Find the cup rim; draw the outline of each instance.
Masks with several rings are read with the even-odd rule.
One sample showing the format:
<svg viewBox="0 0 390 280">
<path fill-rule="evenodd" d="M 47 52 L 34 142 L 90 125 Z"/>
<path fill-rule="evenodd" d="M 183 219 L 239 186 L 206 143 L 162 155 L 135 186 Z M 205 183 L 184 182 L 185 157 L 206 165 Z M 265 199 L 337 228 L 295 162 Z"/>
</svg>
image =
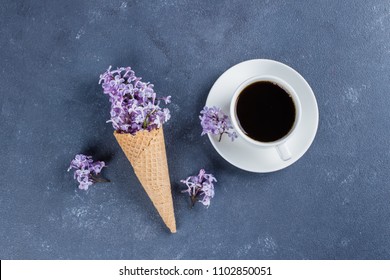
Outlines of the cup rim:
<svg viewBox="0 0 390 280">
<path fill-rule="evenodd" d="M 270 75 L 260 75 L 258 76 L 253 76 L 247 79 L 240 84 L 235 91 L 231 100 L 230 106 L 230 110 L 231 120 L 233 126 L 236 131 L 242 138 L 251 143 L 258 146 L 266 147 L 270 147 L 277 146 L 286 142 L 294 133 L 300 121 L 301 117 L 301 105 L 298 97 L 293 87 L 283 80 L 277 77 Z M 255 140 L 246 135 L 241 128 L 238 121 L 236 113 L 236 105 L 238 97 L 244 88 L 251 84 L 260 81 L 267 81 L 272 82 L 276 84 L 286 91 L 291 97 L 293 101 L 296 110 L 296 115 L 294 123 L 292 127 L 288 133 L 280 139 L 270 142 L 263 142 Z"/>
</svg>

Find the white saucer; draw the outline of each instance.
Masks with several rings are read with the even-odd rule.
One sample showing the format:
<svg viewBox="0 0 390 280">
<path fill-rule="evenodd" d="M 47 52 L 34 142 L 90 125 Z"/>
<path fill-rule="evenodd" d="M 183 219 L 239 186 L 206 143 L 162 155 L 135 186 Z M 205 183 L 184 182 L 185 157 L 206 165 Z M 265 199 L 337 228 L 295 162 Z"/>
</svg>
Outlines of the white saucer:
<svg viewBox="0 0 390 280">
<path fill-rule="evenodd" d="M 294 89 L 298 96 L 301 103 L 302 111 L 301 120 L 296 129 L 296 133 L 288 140 L 287 144 L 290 150 L 292 157 L 286 161 L 281 160 L 276 149 L 272 147 L 268 148 L 261 148 L 247 142 L 243 139 L 239 137 L 232 143 L 225 133 L 220 143 L 218 140 L 218 136 L 208 135 L 211 142 L 214 147 L 221 156 L 230 163 L 237 167 L 248 171 L 262 173 L 277 171 L 286 167 L 297 161 L 308 149 L 313 141 L 317 131 L 319 115 L 316 99 L 312 90 L 304 78 L 296 71 L 290 67 L 282 63 L 276 61 L 264 59 L 256 59 L 242 62 L 232 67 L 222 74 L 214 84 L 209 93 L 206 103 L 208 107 L 215 106 L 220 107 L 224 113 L 230 115 L 229 111 L 231 99 L 235 91 L 242 82 L 251 77 L 259 75 L 270 75 L 278 77 L 285 81 Z"/>
</svg>

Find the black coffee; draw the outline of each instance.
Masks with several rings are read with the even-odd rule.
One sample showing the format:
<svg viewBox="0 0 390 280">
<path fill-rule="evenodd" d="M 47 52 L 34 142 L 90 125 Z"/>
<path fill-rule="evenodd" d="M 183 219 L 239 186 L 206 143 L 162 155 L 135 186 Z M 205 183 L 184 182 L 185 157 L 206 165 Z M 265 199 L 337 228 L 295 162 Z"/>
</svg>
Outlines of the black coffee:
<svg viewBox="0 0 390 280">
<path fill-rule="evenodd" d="M 272 142 L 282 138 L 289 133 L 295 121 L 296 111 L 294 103 L 290 95 L 281 87 L 271 82 L 265 81 L 261 81 L 248 85 L 239 95 L 236 104 L 236 112 L 240 127 L 244 131 L 246 135 L 255 140 L 263 142 Z"/>
</svg>

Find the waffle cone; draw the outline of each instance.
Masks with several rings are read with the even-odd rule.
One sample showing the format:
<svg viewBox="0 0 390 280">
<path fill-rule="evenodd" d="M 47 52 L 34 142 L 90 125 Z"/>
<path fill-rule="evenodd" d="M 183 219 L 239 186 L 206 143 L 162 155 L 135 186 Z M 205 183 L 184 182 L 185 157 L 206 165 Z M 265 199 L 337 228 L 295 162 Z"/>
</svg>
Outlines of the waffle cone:
<svg viewBox="0 0 390 280">
<path fill-rule="evenodd" d="M 170 182 L 167 162 L 163 129 L 162 128 L 149 131 L 138 131 L 135 136 L 127 133 L 121 134 L 114 131 L 114 136 L 133 167 L 134 171 L 146 192 L 166 225 L 172 233 L 176 232 L 176 228 Z"/>
</svg>

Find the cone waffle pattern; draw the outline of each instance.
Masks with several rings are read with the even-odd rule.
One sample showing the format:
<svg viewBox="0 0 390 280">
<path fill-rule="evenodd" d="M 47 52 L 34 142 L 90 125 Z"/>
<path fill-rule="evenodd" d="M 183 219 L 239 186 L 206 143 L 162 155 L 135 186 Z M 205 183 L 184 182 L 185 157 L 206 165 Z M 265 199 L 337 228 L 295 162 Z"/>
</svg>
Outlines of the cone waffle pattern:
<svg viewBox="0 0 390 280">
<path fill-rule="evenodd" d="M 140 131 L 134 136 L 130 134 L 122 134 L 114 132 L 114 135 L 129 161 L 130 161 L 138 178 L 166 225 L 170 230 L 172 232 L 176 232 L 176 228 L 169 175 L 167 162 L 163 129 L 162 128 L 153 130 L 150 132 L 144 131 Z"/>
</svg>

